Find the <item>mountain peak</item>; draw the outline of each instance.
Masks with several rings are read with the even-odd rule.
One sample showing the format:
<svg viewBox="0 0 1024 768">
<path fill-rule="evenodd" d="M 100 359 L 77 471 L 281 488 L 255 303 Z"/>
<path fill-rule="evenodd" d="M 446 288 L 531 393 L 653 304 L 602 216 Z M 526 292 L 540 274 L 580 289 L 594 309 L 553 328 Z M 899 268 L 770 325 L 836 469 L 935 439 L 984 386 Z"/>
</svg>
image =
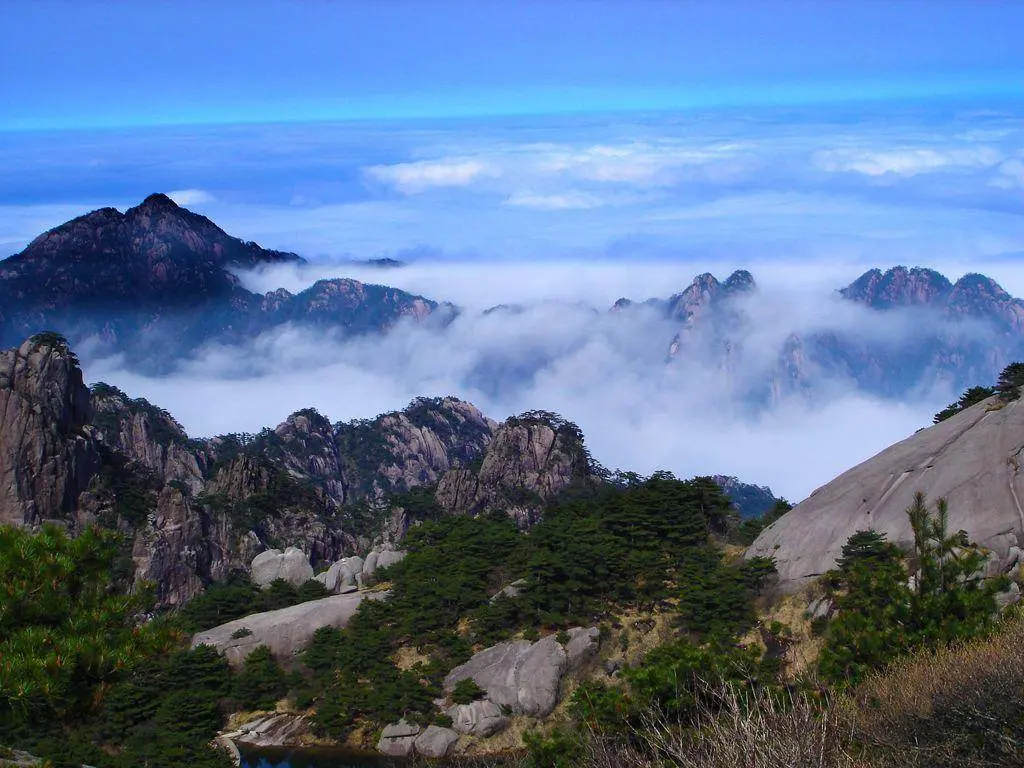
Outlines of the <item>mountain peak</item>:
<svg viewBox="0 0 1024 768">
<path fill-rule="evenodd" d="M 728 277 L 723 286 L 729 293 L 740 292 L 747 292 L 756 289 L 756 283 L 751 273 L 743 268 L 735 271 Z"/>
<path fill-rule="evenodd" d="M 163 193 L 154 193 L 147 196 L 140 205 L 139 208 L 161 210 L 177 211 L 183 209 L 169 197 Z"/>
<path fill-rule="evenodd" d="M 840 290 L 840 294 L 847 299 L 880 309 L 886 309 L 895 307 L 928 305 L 936 300 L 944 300 L 950 293 L 953 286 L 947 278 L 934 270 L 921 267 L 908 268 L 900 264 L 883 272 L 877 268 L 869 270 L 848 286 Z"/>
</svg>

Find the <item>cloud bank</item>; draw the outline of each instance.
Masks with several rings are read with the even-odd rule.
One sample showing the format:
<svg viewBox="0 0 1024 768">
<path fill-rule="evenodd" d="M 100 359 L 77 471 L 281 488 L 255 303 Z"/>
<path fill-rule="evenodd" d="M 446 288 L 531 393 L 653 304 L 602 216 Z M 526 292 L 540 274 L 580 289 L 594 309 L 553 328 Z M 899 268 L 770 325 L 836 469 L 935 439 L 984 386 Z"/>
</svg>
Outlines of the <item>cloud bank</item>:
<svg viewBox="0 0 1024 768">
<path fill-rule="evenodd" d="M 625 312 L 609 313 L 610 299 L 627 287 L 634 298 L 666 296 L 690 282 L 677 282 L 680 265 L 632 265 L 630 278 L 613 265 L 547 265 L 529 280 L 523 265 L 449 265 L 434 263 L 376 273 L 389 281 L 449 287 L 437 298 L 479 297 L 517 299 L 486 313 L 480 303 L 443 328 L 404 322 L 382 337 L 348 339 L 298 327 L 281 328 L 241 347 L 209 346 L 169 377 L 156 379 L 133 374 L 119 359 L 86 360 L 89 380 L 108 380 L 171 410 L 193 435 L 256 430 L 279 422 L 298 408 L 313 406 L 333 420 L 367 417 L 403 406 L 416 396 L 458 395 L 498 420 L 529 409 L 553 410 L 579 423 L 596 458 L 607 466 L 643 472 L 668 469 L 682 476 L 706 473 L 734 474 L 797 500 L 842 471 L 931 422 L 931 416 L 951 399 L 952 390 L 932 381 L 904 403 L 870 396 L 845 379 L 818 378 L 812 397 L 787 392 L 763 408 L 751 407 L 746 393 L 766 380 L 789 333 L 835 330 L 896 347 L 916 337 L 920 317 L 880 316 L 822 290 L 822 279 L 795 281 L 795 266 L 764 273 L 760 292 L 741 306 L 750 323 L 741 349 L 727 359 L 720 349 L 695 346 L 670 365 L 664 364 L 669 343 L 680 326 L 653 309 L 637 306 Z M 325 267 L 316 273 L 290 272 L 291 289 L 331 272 Z M 249 282 L 283 283 L 286 272 L 245 276 Z"/>
</svg>

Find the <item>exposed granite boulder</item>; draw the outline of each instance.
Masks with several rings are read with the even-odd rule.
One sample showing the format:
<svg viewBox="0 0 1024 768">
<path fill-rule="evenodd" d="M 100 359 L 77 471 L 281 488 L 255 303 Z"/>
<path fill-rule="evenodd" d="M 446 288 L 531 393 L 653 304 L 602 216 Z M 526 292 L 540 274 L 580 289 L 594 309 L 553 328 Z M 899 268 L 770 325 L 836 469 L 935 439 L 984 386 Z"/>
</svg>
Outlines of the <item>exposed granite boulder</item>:
<svg viewBox="0 0 1024 768">
<path fill-rule="evenodd" d="M 33 337 L 15 350 L 0 351 L 0 524 L 35 525 L 46 519 L 68 518 L 77 510 L 79 495 L 86 490 L 101 464 L 96 431 L 89 426 L 92 416 L 89 394 L 76 359 L 66 345 L 56 339 Z"/>
<path fill-rule="evenodd" d="M 500 732 L 508 726 L 509 720 L 499 705 L 487 699 L 483 699 L 462 705 L 454 705 L 445 712 L 451 718 L 453 723 L 452 727 L 456 732 L 481 737 L 487 737 Z"/>
<path fill-rule="evenodd" d="M 577 628 L 569 633 L 573 664 L 570 666 L 570 657 L 553 634 L 534 643 L 524 640 L 507 641 L 478 652 L 467 662 L 451 671 L 444 681 L 444 689 L 449 695 L 459 681 L 471 678 L 485 691 L 487 700 L 515 714 L 542 717 L 550 713 L 558 703 L 561 680 L 566 672 L 577 667 L 595 651 L 599 633 L 596 628 L 586 629 Z"/>
<path fill-rule="evenodd" d="M 269 587 L 272 582 L 281 579 L 296 587 L 313 578 L 313 569 L 305 553 L 295 547 L 289 547 L 283 551 L 271 549 L 258 554 L 251 563 L 251 577 L 253 582 L 262 588 Z"/>
<path fill-rule="evenodd" d="M 965 410 L 890 447 L 814 491 L 812 495 L 763 531 L 747 551 L 747 557 L 768 556 L 776 558 L 781 588 L 791 592 L 833 567 L 844 543 L 858 530 L 873 529 L 883 533 L 891 540 L 906 547 L 912 546 L 912 534 L 906 513 L 916 491 L 924 492 L 930 504 L 943 497 L 949 502 L 949 530 L 965 529 L 971 539 L 990 549 L 998 562 L 1010 562 L 1013 547 L 1024 545 L 1024 480 L 1021 436 L 1024 432 L 1024 399 L 1004 404 L 998 398 L 991 398 Z"/>
<path fill-rule="evenodd" d="M 576 627 L 568 630 L 569 640 L 565 646 L 567 658 L 567 669 L 571 672 L 577 671 L 597 654 L 600 638 L 600 631 L 597 627 L 585 628 Z"/>
<path fill-rule="evenodd" d="M 235 732 L 224 734 L 237 743 L 252 747 L 286 747 L 299 745 L 311 733 L 310 724 L 305 716 L 282 713 L 261 716 L 240 725 Z"/>
<path fill-rule="evenodd" d="M 356 556 L 349 558 L 345 558 L 331 565 L 328 570 L 313 577 L 318 581 L 323 584 L 328 591 L 335 594 L 356 590 L 363 580 L 363 559 Z"/>
<path fill-rule="evenodd" d="M 397 723 L 386 726 L 383 730 L 377 745 L 378 752 L 393 757 L 407 758 L 413 755 L 416 740 L 421 732 L 420 726 L 409 723 L 403 719 Z"/>
<path fill-rule="evenodd" d="M 416 753 L 423 757 L 434 759 L 439 759 L 447 756 L 451 749 L 458 739 L 458 735 L 454 730 L 434 725 L 430 725 L 420 734 L 415 738 L 414 745 Z"/>
<path fill-rule="evenodd" d="M 307 646 L 318 628 L 328 626 L 344 629 L 364 598 L 364 593 L 352 593 L 310 601 L 278 610 L 254 614 L 196 634 L 192 640 L 192 648 L 202 644 L 214 646 L 234 666 L 240 666 L 251 651 L 264 644 L 279 660 L 288 660 Z M 246 630 L 250 633 L 238 637 L 232 636 Z"/>
</svg>

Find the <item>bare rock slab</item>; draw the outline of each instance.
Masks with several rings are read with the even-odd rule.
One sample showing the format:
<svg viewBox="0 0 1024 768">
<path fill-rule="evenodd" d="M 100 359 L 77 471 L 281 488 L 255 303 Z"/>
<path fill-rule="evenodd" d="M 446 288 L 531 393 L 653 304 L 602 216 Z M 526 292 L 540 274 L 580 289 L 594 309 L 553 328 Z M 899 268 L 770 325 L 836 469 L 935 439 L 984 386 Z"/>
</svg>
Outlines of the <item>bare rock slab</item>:
<svg viewBox="0 0 1024 768">
<path fill-rule="evenodd" d="M 204 644 L 215 647 L 234 666 L 239 666 L 257 646 L 266 645 L 277 659 L 289 659 L 309 645 L 316 630 L 326 626 L 344 629 L 365 596 L 361 592 L 310 601 L 278 610 L 254 614 L 196 634 L 192 640 L 192 647 Z M 249 634 L 235 635 L 247 629 Z"/>
</svg>

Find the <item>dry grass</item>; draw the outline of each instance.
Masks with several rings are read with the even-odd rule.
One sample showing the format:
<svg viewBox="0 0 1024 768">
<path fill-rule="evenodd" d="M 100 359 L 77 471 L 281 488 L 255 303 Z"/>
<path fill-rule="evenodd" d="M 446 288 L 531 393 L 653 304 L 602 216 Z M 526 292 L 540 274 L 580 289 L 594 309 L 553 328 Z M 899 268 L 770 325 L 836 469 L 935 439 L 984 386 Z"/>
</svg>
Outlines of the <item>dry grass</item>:
<svg viewBox="0 0 1024 768">
<path fill-rule="evenodd" d="M 855 737 L 869 749 L 877 765 L 920 767 L 1024 766 L 1024 616 L 1017 614 L 993 637 L 934 651 L 915 654 L 866 680 L 855 692 L 851 717 L 855 727 Z"/>
<path fill-rule="evenodd" d="M 796 696 L 781 700 L 764 693 L 740 694 L 732 687 L 720 687 L 716 693 L 724 709 L 717 714 L 707 711 L 699 714 L 697 730 L 683 729 L 656 713 L 648 713 L 633 735 L 640 748 L 620 749 L 596 741 L 588 765 L 594 768 L 660 768 L 665 765 L 683 768 L 856 768 L 860 765 L 847 751 L 849 729 L 835 708 L 818 706 L 806 697 Z"/>
<path fill-rule="evenodd" d="M 819 584 L 815 584 L 795 594 L 783 596 L 759 612 L 759 625 L 768 626 L 775 620 L 789 629 L 792 642 L 789 646 L 784 657 L 783 674 L 786 680 L 793 681 L 811 675 L 816 668 L 819 656 L 824 643 L 824 638 L 813 634 L 811 628 L 811 621 L 807 616 L 807 606 L 815 599 L 823 595 L 823 589 Z M 742 645 L 755 645 L 763 650 L 765 646 L 758 626 L 741 639 Z"/>
</svg>

